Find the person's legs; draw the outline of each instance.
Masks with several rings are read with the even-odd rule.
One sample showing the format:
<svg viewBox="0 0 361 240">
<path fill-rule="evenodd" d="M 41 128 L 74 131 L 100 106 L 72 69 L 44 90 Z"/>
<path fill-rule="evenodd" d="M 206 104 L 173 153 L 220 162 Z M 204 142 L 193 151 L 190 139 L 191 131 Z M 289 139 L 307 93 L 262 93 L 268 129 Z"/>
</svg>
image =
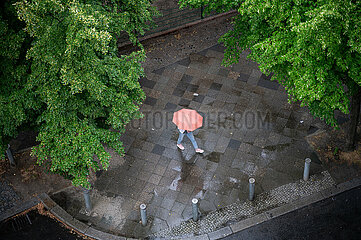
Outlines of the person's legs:
<svg viewBox="0 0 361 240">
<path fill-rule="evenodd" d="M 177 147 L 182 150 L 184 150 L 184 147 L 181 143 L 183 139 L 185 134 L 181 132 L 179 132 L 179 137 L 177 141 Z"/>
<path fill-rule="evenodd" d="M 195 149 L 198 149 L 198 146 L 196 141 L 194 137 L 192 132 L 189 132 L 186 134 L 188 138 L 189 138 L 193 145 Z"/>
<path fill-rule="evenodd" d="M 179 133 L 179 137 L 177 141 L 177 144 L 181 144 L 181 143 L 183 139 L 185 134 L 180 132 Z"/>
</svg>

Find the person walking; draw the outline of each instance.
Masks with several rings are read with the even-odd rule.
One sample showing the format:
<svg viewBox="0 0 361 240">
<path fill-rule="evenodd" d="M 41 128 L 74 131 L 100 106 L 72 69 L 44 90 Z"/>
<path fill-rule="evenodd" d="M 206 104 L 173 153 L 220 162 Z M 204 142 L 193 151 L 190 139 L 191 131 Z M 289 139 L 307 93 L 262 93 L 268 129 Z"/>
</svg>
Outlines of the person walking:
<svg viewBox="0 0 361 240">
<path fill-rule="evenodd" d="M 178 129 L 179 131 L 179 137 L 177 143 L 177 147 L 182 150 L 184 150 L 185 149 L 183 145 L 181 143 L 185 135 L 188 137 L 193 145 L 194 148 L 197 153 L 203 153 L 204 151 L 204 150 L 199 148 L 197 143 L 194 137 L 193 132 L 180 129 Z"/>
<path fill-rule="evenodd" d="M 205 150 L 199 148 L 197 143 L 193 135 L 193 131 L 202 126 L 203 122 L 203 118 L 197 111 L 189 109 L 182 109 L 174 113 L 173 118 L 173 122 L 177 127 L 179 131 L 179 137 L 177 143 L 177 147 L 182 150 L 186 149 L 185 148 L 181 143 L 185 135 L 190 139 L 196 152 L 199 153 L 203 153 L 204 151 Z"/>
</svg>

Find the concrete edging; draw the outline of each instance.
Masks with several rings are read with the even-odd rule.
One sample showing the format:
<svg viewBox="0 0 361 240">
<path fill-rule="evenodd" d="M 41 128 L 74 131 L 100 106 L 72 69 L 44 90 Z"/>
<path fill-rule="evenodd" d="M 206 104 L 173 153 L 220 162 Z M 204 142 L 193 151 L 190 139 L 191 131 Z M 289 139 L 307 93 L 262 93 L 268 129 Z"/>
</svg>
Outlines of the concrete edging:
<svg viewBox="0 0 361 240">
<path fill-rule="evenodd" d="M 7 210 L 4 213 L 0 214 L 0 222 L 18 214 L 29 209 L 34 207 L 41 202 L 36 198 L 34 198 L 28 201 L 22 202 Z"/>
<path fill-rule="evenodd" d="M 208 239 L 220 239 L 243 230 L 259 224 L 277 217 L 284 215 L 288 213 L 302 208 L 310 204 L 315 203 L 334 196 L 357 187 L 361 186 L 361 177 L 359 177 L 343 183 L 338 184 L 333 187 L 323 190 L 312 195 L 281 206 L 262 213 L 238 222 L 234 223 L 229 226 L 222 228 L 212 233 L 204 234 L 208 236 Z M 216 237 L 213 233 L 217 232 Z M 231 231 L 228 231 L 230 227 Z"/>
<path fill-rule="evenodd" d="M 46 193 L 43 193 L 39 195 L 38 196 L 39 201 L 43 204 L 45 208 L 51 212 L 56 218 L 64 224 L 70 227 L 76 231 L 86 236 L 99 240 L 109 239 L 110 240 L 130 240 L 133 238 L 128 238 L 111 234 L 104 232 L 100 231 L 85 224 L 74 218 L 51 199 Z"/>
<path fill-rule="evenodd" d="M 358 177 L 343 183 L 338 184 L 333 187 L 329 188 L 313 194 L 307 197 L 301 198 L 297 200 L 292 202 L 275 208 L 246 219 L 236 222 L 210 233 L 194 236 L 187 236 L 183 238 L 175 238 L 178 239 L 188 240 L 192 239 L 205 240 L 210 240 L 221 239 L 228 236 L 244 230 L 267 221 L 278 217 L 284 215 L 288 213 L 302 208 L 306 206 L 323 200 L 337 195 L 341 193 L 352 189 L 361 186 L 361 177 Z"/>
<path fill-rule="evenodd" d="M 164 35 L 189 27 L 202 23 L 209 21 L 226 16 L 234 14 L 238 12 L 237 10 L 232 10 L 228 12 L 215 15 L 202 19 L 192 22 L 184 24 L 180 26 L 176 27 L 163 31 L 155 33 L 142 37 L 139 38 L 140 43 L 141 42 L 146 40 Z M 119 43 L 118 48 L 122 48 L 133 44 L 129 41 L 128 41 L 121 44 L 120 45 Z"/>
<path fill-rule="evenodd" d="M 361 186 L 361 177 L 358 177 L 349 181 L 335 185 L 335 186 L 316 193 L 312 195 L 281 206 L 267 211 L 249 218 L 245 219 L 216 230 L 216 231 L 201 235 L 181 238 L 184 239 L 213 240 L 220 239 L 272 219 L 304 207 L 310 204 L 315 203 L 349 190 Z M 42 203 L 46 209 L 50 211 L 56 218 L 64 224 L 70 227 L 76 231 L 89 237 L 100 240 L 135 240 L 132 238 L 128 238 L 107 233 L 100 231 L 85 224 L 76 219 L 69 214 L 50 198 L 45 192 L 33 199 L 15 207 L 0 215 L 0 221 L 8 218 L 28 209 L 35 206 L 40 203 Z"/>
</svg>

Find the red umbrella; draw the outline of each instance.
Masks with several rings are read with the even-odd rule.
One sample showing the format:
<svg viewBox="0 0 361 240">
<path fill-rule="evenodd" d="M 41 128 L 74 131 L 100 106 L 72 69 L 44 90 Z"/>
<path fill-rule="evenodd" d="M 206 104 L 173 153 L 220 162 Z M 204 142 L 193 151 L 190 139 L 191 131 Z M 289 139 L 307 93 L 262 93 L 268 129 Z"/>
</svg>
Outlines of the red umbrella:
<svg viewBox="0 0 361 240">
<path fill-rule="evenodd" d="M 189 109 L 182 109 L 174 113 L 173 119 L 173 123 L 175 123 L 179 129 L 181 129 L 189 131 L 193 131 L 198 128 L 202 126 L 203 120 L 203 118 L 197 111 Z"/>
</svg>

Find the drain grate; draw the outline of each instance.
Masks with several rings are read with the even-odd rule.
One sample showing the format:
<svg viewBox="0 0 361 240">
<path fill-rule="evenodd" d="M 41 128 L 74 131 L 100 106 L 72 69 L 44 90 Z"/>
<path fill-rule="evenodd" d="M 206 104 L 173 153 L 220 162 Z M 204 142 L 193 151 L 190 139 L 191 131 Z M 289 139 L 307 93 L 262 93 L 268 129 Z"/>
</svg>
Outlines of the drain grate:
<svg viewBox="0 0 361 240">
<path fill-rule="evenodd" d="M 0 230 L 4 231 L 5 232 L 17 232 L 21 230 L 25 227 L 29 225 L 32 225 L 32 223 L 27 213 L 26 214 L 20 215 L 6 221 L 0 224 Z"/>
<path fill-rule="evenodd" d="M 32 223 L 28 215 L 29 214 L 25 214 L 16 217 L 12 219 L 11 223 L 14 230 L 15 231 L 19 231 L 23 228 L 28 225 L 31 225 Z"/>
</svg>

